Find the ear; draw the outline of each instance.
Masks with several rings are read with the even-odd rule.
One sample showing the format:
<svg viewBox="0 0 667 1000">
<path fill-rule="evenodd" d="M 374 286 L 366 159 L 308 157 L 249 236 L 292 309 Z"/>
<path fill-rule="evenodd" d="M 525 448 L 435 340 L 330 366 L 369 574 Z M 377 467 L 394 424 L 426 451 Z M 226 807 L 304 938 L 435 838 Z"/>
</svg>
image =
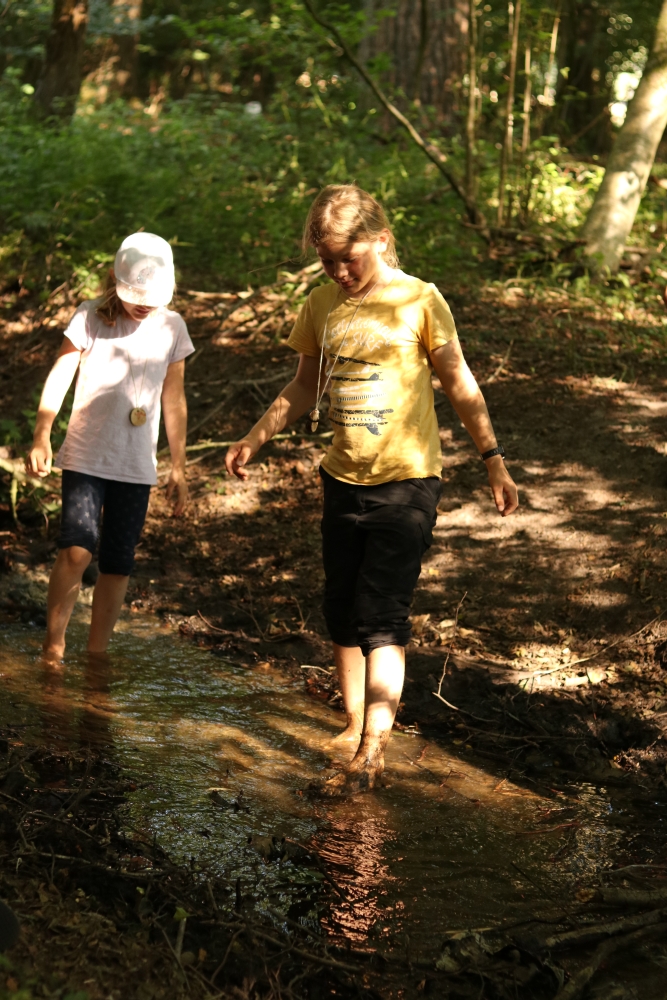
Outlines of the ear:
<svg viewBox="0 0 667 1000">
<path fill-rule="evenodd" d="M 376 245 L 377 253 L 382 254 L 386 252 L 388 245 L 389 237 L 390 233 L 385 229 L 380 235 L 377 240 Z"/>
</svg>

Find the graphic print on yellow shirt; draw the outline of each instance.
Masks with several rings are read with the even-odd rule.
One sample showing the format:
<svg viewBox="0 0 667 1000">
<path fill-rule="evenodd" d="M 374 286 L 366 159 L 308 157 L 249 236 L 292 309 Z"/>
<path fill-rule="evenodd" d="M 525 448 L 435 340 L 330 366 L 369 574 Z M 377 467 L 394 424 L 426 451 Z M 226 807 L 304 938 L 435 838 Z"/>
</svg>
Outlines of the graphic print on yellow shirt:
<svg viewBox="0 0 667 1000">
<path fill-rule="evenodd" d="M 367 298 L 360 307 L 359 301 L 347 297 L 334 282 L 314 289 L 302 307 L 288 342 L 295 351 L 318 358 L 326 325 L 325 355 L 330 397 L 329 417 L 334 430 L 332 445 L 321 466 L 336 479 L 355 484 L 374 485 L 390 481 L 441 475 L 441 451 L 431 383 L 430 352 L 457 336 L 450 308 L 435 286 L 397 270 L 391 283 Z"/>
</svg>

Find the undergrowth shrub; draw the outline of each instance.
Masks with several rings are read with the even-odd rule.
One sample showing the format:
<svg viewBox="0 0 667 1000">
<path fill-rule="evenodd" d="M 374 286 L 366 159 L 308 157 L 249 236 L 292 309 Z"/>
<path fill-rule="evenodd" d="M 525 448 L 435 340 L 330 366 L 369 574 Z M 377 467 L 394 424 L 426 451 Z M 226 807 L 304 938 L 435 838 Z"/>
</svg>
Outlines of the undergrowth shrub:
<svg viewBox="0 0 667 1000">
<path fill-rule="evenodd" d="M 357 181 L 382 200 L 395 229 L 403 267 L 447 287 L 533 265 L 534 251 L 490 262 L 478 234 L 466 225 L 462 207 L 440 173 L 402 133 L 383 133 L 374 108 L 356 108 L 350 86 L 330 87 L 327 93 L 280 92 L 264 114 L 250 116 L 243 106 L 201 96 L 170 104 L 154 117 L 140 104 L 83 105 L 70 124 L 44 125 L 30 116 L 30 100 L 7 82 L 0 88 L 0 288 L 25 286 L 46 296 L 64 282 L 81 295 L 94 295 L 120 241 L 130 232 L 141 228 L 159 233 L 174 245 L 179 282 L 192 288 L 238 288 L 274 280 L 277 267 L 300 264 L 300 231 L 310 200 L 324 183 Z M 536 231 L 547 225 L 563 234 L 572 233 L 582 221 L 602 172 L 596 167 L 576 166 L 570 157 L 540 141 L 533 152 L 534 176 L 527 220 Z M 495 211 L 497 152 L 490 144 L 480 144 L 480 204 L 491 220 Z M 653 201 L 665 193 L 654 184 L 642 204 L 641 225 L 646 231 L 654 218 Z M 461 174 L 463 153 L 459 140 L 449 140 L 450 163 Z"/>
</svg>

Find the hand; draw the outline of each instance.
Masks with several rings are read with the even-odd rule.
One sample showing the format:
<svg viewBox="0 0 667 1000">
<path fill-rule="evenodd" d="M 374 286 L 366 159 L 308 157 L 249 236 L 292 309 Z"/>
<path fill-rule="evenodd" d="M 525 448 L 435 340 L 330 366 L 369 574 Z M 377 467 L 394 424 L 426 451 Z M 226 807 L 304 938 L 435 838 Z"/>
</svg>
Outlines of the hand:
<svg viewBox="0 0 667 1000">
<path fill-rule="evenodd" d="M 251 459 L 258 449 L 246 438 L 230 446 L 225 458 L 225 463 L 227 471 L 230 475 L 234 475 L 242 481 L 246 481 L 249 475 L 244 467 Z"/>
<path fill-rule="evenodd" d="M 505 466 L 504 462 L 500 456 L 495 456 L 486 462 L 489 479 L 495 503 L 500 515 L 505 517 L 513 513 L 519 505 L 517 488 Z"/>
<path fill-rule="evenodd" d="M 25 461 L 25 470 L 28 475 L 35 475 L 41 478 L 45 478 L 51 473 L 52 467 L 52 451 L 50 442 L 50 438 L 34 443 Z"/>
<path fill-rule="evenodd" d="M 181 516 L 185 509 L 188 498 L 188 485 L 185 476 L 184 470 L 172 467 L 166 489 L 166 495 L 168 502 L 173 500 L 174 506 L 172 516 L 177 517 Z"/>
</svg>

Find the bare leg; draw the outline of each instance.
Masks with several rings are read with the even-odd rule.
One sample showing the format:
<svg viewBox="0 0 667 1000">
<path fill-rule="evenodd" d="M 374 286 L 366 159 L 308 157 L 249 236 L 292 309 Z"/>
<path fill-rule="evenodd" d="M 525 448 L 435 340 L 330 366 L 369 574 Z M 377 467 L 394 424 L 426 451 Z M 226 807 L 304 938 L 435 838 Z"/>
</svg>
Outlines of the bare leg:
<svg viewBox="0 0 667 1000">
<path fill-rule="evenodd" d="M 366 661 L 359 647 L 344 647 L 333 642 L 334 659 L 342 693 L 346 717 L 346 728 L 331 741 L 336 745 L 342 743 L 353 743 L 358 744 L 363 727 L 365 696 Z"/>
<path fill-rule="evenodd" d="M 85 548 L 78 546 L 71 546 L 59 550 L 49 581 L 47 604 L 47 630 L 43 648 L 45 657 L 50 660 L 61 660 L 65 650 L 65 632 L 78 596 L 83 573 L 92 559 L 92 554 Z"/>
<path fill-rule="evenodd" d="M 389 739 L 403 686 L 405 666 L 405 652 L 402 646 L 391 645 L 372 650 L 366 662 L 365 706 L 363 728 L 359 747 L 350 765 L 325 782 L 320 790 L 323 794 L 332 796 L 347 792 L 361 791 L 373 788 L 384 768 L 384 752 Z"/>
<path fill-rule="evenodd" d="M 92 614 L 88 648 L 88 653 L 105 653 L 122 606 L 129 582 L 129 576 L 100 573 L 93 594 Z"/>
</svg>

